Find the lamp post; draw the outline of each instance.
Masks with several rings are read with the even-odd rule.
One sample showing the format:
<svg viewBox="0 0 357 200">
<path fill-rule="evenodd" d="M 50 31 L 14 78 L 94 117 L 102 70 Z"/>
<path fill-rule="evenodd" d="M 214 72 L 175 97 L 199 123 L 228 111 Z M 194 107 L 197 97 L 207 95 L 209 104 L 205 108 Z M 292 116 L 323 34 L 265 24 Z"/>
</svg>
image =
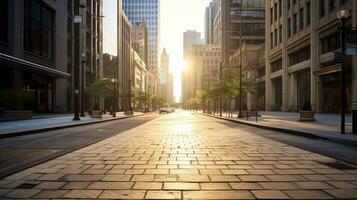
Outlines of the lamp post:
<svg viewBox="0 0 357 200">
<path fill-rule="evenodd" d="M 82 53 L 82 59 L 81 63 L 82 65 L 81 84 L 81 112 L 80 117 L 85 117 L 85 105 L 84 105 L 85 103 L 84 98 L 85 98 L 84 94 L 84 90 L 85 80 L 84 82 L 85 74 L 85 66 L 86 62 L 85 53 Z"/>
<path fill-rule="evenodd" d="M 117 105 L 117 83 L 115 78 L 112 79 L 113 85 L 113 104 L 112 117 L 116 117 Z"/>
<path fill-rule="evenodd" d="M 340 25 L 341 43 L 341 50 L 344 57 L 343 61 L 341 64 L 341 82 L 340 86 L 341 94 L 341 108 L 340 106 L 341 114 L 341 134 L 345 134 L 345 99 L 346 99 L 345 95 L 345 90 L 346 86 L 345 81 L 345 61 L 346 57 L 345 55 L 346 45 L 345 38 L 346 32 L 345 27 L 346 19 L 348 15 L 348 14 L 347 10 L 342 9 L 337 12 L 337 17 L 340 21 Z"/>
<path fill-rule="evenodd" d="M 222 71 L 223 65 L 222 67 L 223 63 L 223 61 L 221 58 L 220 62 L 219 75 L 219 80 L 221 84 L 222 82 Z M 222 98 L 220 94 L 219 99 L 219 115 L 222 116 Z"/>
</svg>

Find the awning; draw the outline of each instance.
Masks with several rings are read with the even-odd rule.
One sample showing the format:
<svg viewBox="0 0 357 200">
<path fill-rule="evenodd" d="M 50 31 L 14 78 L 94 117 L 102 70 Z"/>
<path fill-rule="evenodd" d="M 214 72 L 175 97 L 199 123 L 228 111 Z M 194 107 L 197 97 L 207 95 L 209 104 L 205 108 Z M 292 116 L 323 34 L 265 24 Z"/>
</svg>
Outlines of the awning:
<svg viewBox="0 0 357 200">
<path fill-rule="evenodd" d="M 0 53 L 0 63 L 4 64 L 12 68 L 20 69 L 21 70 L 25 70 L 53 77 L 58 78 L 62 78 L 66 79 L 72 76 L 68 73 L 58 70 L 48 67 L 31 62 L 27 61 L 26 60 L 11 56 L 6 54 Z"/>
</svg>

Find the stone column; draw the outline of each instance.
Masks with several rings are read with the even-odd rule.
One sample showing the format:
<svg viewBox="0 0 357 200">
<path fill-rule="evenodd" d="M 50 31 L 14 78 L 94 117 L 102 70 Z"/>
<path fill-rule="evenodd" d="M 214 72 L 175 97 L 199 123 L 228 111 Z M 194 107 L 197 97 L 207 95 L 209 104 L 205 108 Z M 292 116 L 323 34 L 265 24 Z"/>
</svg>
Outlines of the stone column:
<svg viewBox="0 0 357 200">
<path fill-rule="evenodd" d="M 288 24 L 287 21 L 288 20 L 287 17 L 283 17 L 283 31 L 282 50 L 282 111 L 288 111 L 289 95 L 289 80 L 288 67 L 289 69 L 288 62 L 288 58 L 287 47 L 286 49 L 288 42 L 288 28 L 285 26 Z M 283 16 L 288 16 L 287 1 L 282 1 L 284 2 L 283 7 Z"/>
<path fill-rule="evenodd" d="M 311 14 L 310 12 L 311 20 L 311 25 L 310 23 L 311 31 L 310 37 L 311 39 L 311 48 L 310 46 L 311 52 L 310 64 L 311 86 L 311 103 L 312 111 L 316 112 L 320 112 L 321 110 L 321 104 L 320 100 L 319 95 L 321 91 L 321 87 L 318 87 L 319 81 L 319 77 L 314 75 L 313 72 L 318 69 L 319 63 L 319 40 L 318 35 L 315 29 L 318 17 L 318 12 L 313 11 L 318 10 L 317 3 L 317 1 L 311 1 Z"/>
<path fill-rule="evenodd" d="M 270 28 L 270 18 L 267 16 L 269 16 L 273 13 L 270 13 L 270 1 L 266 0 L 268 1 L 265 1 L 266 14 L 265 21 L 266 28 L 265 37 L 266 44 L 265 45 L 265 89 L 265 110 L 269 111 L 270 109 L 271 111 L 272 97 L 272 85 L 270 77 L 270 71 L 271 73 L 270 66 L 270 57 L 269 59 L 270 46 L 267 44 L 270 44 L 270 34 L 271 29 Z"/>
</svg>

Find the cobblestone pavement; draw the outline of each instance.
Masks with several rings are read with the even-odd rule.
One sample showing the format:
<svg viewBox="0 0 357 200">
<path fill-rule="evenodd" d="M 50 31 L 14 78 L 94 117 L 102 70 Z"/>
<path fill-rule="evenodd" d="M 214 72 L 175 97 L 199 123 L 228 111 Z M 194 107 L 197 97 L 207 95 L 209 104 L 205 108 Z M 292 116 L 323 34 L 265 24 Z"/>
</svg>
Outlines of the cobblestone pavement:
<svg viewBox="0 0 357 200">
<path fill-rule="evenodd" d="M 357 199 L 357 169 L 345 164 L 338 164 L 336 160 L 259 136 L 247 131 L 220 123 L 215 119 L 195 115 L 185 112 L 178 112 L 162 117 L 110 138 L 60 157 L 10 176 L 0 181 L 0 194 L 2 199 L 27 198 L 38 198 L 42 199 L 57 198 L 70 198 L 133 199 L 286 199 L 328 199 L 341 198 Z"/>
</svg>

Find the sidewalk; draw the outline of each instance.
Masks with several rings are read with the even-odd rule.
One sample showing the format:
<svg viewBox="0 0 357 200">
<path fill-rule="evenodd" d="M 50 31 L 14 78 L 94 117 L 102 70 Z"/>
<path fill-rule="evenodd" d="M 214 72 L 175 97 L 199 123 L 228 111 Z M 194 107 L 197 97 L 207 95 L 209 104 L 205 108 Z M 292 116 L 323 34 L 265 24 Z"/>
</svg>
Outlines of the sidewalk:
<svg viewBox="0 0 357 200">
<path fill-rule="evenodd" d="M 312 122 L 302 122 L 298 121 L 299 117 L 299 113 L 281 112 L 276 112 L 260 111 L 259 113 L 258 122 L 256 122 L 256 117 L 249 117 L 249 119 L 245 118 L 237 119 L 237 114 L 233 114 L 233 118 L 228 118 L 225 113 L 222 114 L 222 118 L 227 119 L 248 125 L 256 126 L 262 128 L 272 129 L 278 131 L 301 135 L 305 136 L 322 138 L 341 141 L 351 143 L 357 144 L 357 135 L 352 135 L 352 120 L 350 115 L 346 115 L 346 134 L 342 135 L 340 133 L 340 117 L 338 114 L 316 113 L 315 115 L 316 121 Z M 218 114 L 213 117 L 221 118 Z M 203 114 L 201 110 L 199 113 Z"/>
<path fill-rule="evenodd" d="M 134 115 L 130 116 L 125 115 L 123 112 L 119 112 L 115 115 L 118 117 L 114 118 L 113 119 L 112 115 L 106 114 L 101 118 L 91 118 L 87 113 L 85 117 L 81 117 L 81 121 L 73 121 L 73 114 L 60 115 L 56 117 L 52 115 L 48 117 L 42 117 L 36 118 L 29 120 L 24 120 L 12 121 L 0 122 L 0 138 L 10 137 L 14 136 L 27 134 L 36 132 L 40 132 L 53 130 L 63 128 L 73 127 L 83 125 L 91 124 L 108 121 L 125 118 L 136 116 L 145 114 L 141 112 L 135 112 Z"/>
</svg>

